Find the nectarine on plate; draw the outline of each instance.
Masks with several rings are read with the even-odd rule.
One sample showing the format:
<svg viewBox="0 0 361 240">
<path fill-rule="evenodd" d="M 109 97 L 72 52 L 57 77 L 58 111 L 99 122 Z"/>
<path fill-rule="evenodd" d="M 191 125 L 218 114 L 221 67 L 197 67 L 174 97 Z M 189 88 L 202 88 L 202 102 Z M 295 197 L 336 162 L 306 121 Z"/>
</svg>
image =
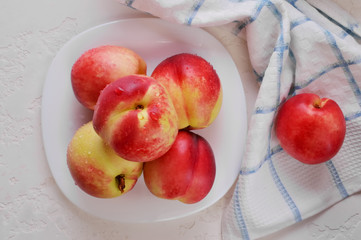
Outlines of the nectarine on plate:
<svg viewBox="0 0 361 240">
<path fill-rule="evenodd" d="M 214 204 L 228 192 L 237 178 L 241 164 L 247 128 L 247 118 L 245 97 L 241 80 L 235 64 L 227 51 L 218 40 L 202 29 L 174 24 L 159 19 L 149 18 L 127 19 L 112 22 L 97 26 L 79 34 L 73 38 L 62 47 L 55 57 L 48 71 L 43 89 L 42 104 L 42 125 L 44 146 L 49 166 L 57 184 L 66 197 L 75 205 L 86 212 L 101 218 L 122 222 L 151 222 L 168 220 L 183 217 L 200 211 Z M 142 175 L 133 189 L 126 194 L 115 198 L 107 199 L 101 199 L 93 197 L 83 192 L 74 183 L 67 166 L 66 154 L 68 145 L 78 128 L 92 119 L 93 112 L 79 103 L 75 97 L 71 85 L 70 74 L 72 66 L 78 57 L 87 50 L 102 45 L 118 45 L 134 50 L 147 62 L 147 75 L 151 75 L 155 67 L 163 60 L 175 54 L 184 53 L 197 54 L 211 63 L 219 75 L 224 93 L 222 107 L 217 117 L 211 125 L 204 129 L 193 131 L 207 139 L 213 150 L 216 162 L 216 177 L 212 188 L 208 195 L 201 201 L 194 204 L 187 204 L 177 201 L 157 198 L 148 190 Z"/>
</svg>

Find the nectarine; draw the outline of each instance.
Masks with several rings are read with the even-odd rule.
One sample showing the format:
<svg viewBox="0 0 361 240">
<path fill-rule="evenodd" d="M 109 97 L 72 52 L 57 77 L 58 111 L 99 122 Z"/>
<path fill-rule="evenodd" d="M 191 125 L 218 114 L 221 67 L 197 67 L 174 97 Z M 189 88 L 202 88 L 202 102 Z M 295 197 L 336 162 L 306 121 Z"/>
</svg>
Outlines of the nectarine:
<svg viewBox="0 0 361 240">
<path fill-rule="evenodd" d="M 156 160 L 144 163 L 143 175 L 147 187 L 156 197 L 167 199 L 178 200 L 184 203 L 190 204 L 198 202 L 205 198 L 211 190 L 215 179 L 216 169 L 215 159 L 213 151 L 209 143 L 202 136 L 186 130 L 180 130 L 176 139 L 169 151 Z"/>
<path fill-rule="evenodd" d="M 218 75 L 212 65 L 203 58 L 194 54 L 182 53 L 169 57 L 156 66 L 151 76 L 153 77 L 165 86 L 171 96 L 177 112 L 179 129 L 200 129 L 208 126 L 216 119 L 221 107 L 223 94 L 222 89 L 221 82 Z"/>
<path fill-rule="evenodd" d="M 73 137 L 68 147 L 67 154 L 67 164 L 71 174 L 77 186 L 89 195 L 100 198 L 111 198 L 119 196 L 128 192 L 133 188 L 142 172 L 143 164 L 141 163 L 128 161 L 123 159 L 116 154 L 111 147 L 104 143 L 104 142 L 96 133 L 93 128 L 92 122 L 88 122 L 88 123 L 79 128 Z"/>
<path fill-rule="evenodd" d="M 175 139 L 178 132 L 177 119 L 177 115 L 170 97 L 167 91 L 161 84 L 151 77 L 142 75 L 128 75 L 117 80 L 108 85 L 101 93 L 95 107 L 93 118 L 93 123 L 95 131 L 122 157 L 128 160 L 143 162 L 150 161 L 159 157 L 169 150 Z"/>
<path fill-rule="evenodd" d="M 294 158 L 306 164 L 318 164 L 329 160 L 337 154 L 343 144 L 346 131 L 346 122 L 342 110 L 335 101 L 327 98 L 321 98 L 315 94 L 309 93 L 302 93 L 292 97 L 282 104 L 279 108 L 275 122 L 275 130 L 281 146 L 286 152 Z"/>
<path fill-rule="evenodd" d="M 112 45 L 104 45 L 87 50 L 81 55 L 73 65 L 71 72 L 71 80 L 74 93 L 79 102 L 86 107 L 93 110 L 101 90 L 108 84 L 116 80 L 121 77 L 131 74 L 146 74 L 147 65 L 143 59 L 137 53 L 130 49 L 125 47 Z"/>
</svg>

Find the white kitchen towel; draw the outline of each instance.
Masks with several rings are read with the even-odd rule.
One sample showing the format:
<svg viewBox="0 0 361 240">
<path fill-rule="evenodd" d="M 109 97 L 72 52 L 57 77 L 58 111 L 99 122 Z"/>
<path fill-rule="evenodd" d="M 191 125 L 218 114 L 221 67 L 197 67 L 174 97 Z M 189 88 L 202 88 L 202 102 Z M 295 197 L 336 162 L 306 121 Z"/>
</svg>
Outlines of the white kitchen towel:
<svg viewBox="0 0 361 240">
<path fill-rule="evenodd" d="M 222 225 L 222 236 L 224 240 L 235 239 L 254 239 L 269 234 L 313 215 L 343 199 L 361 190 L 361 48 L 358 42 L 361 30 L 358 23 L 331 1 L 320 0 L 192 0 L 116 0 L 121 3 L 169 21 L 199 27 L 222 25 L 238 36 L 246 36 L 251 64 L 260 86 L 249 128 L 246 149 L 233 197 L 223 216 Z M 288 97 L 303 92 L 310 92 L 335 100 L 341 107 L 347 123 L 347 131 L 345 141 L 339 153 L 330 161 L 317 165 L 305 165 L 293 159 L 284 152 L 274 134 L 274 117 L 279 105 Z"/>
</svg>

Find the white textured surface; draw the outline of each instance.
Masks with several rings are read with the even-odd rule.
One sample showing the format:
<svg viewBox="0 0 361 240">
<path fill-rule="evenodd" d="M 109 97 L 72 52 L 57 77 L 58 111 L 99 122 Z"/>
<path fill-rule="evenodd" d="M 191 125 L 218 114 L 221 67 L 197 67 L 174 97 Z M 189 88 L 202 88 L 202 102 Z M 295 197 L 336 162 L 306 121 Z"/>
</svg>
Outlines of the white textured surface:
<svg viewBox="0 0 361 240">
<path fill-rule="evenodd" d="M 195 215 L 175 221 L 150 224 L 123 224 L 106 221 L 90 216 L 73 206 L 61 193 L 53 179 L 46 160 L 42 143 L 40 123 L 41 99 L 43 83 L 52 59 L 65 42 L 78 33 L 96 25 L 122 18 L 146 16 L 120 5 L 112 0 L 47 1 L 43 0 L 24 1 L 14 0 L 2 0 L 0 4 L 0 24 L 1 33 L 0 44 L 0 239 L 18 240 L 23 239 L 115 239 L 124 240 L 147 239 L 220 240 L 220 221 L 222 213 L 230 197 L 230 193 L 213 206 Z M 268 240 L 272 239 L 313 239 L 358 240 L 361 235 L 361 193 L 349 198 L 320 214 L 264 239 Z M 245 42 L 240 41 L 221 28 L 208 28 L 209 32 L 215 35 L 230 51 L 239 69 L 247 96 L 248 113 L 251 112 L 257 89 L 257 85 L 249 66 Z M 361 1 L 343 1 L 336 1 L 360 21 Z"/>
</svg>

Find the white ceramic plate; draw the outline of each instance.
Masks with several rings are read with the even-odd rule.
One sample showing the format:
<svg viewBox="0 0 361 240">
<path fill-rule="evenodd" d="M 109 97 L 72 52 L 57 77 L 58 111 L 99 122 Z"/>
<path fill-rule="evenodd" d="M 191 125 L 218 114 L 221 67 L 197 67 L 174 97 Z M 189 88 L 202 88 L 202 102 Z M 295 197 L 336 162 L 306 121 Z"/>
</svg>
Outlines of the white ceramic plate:
<svg viewBox="0 0 361 240">
<path fill-rule="evenodd" d="M 231 57 L 225 48 L 212 36 L 203 30 L 186 26 L 173 24 L 158 19 L 146 18 L 144 19 L 131 19 L 115 21 L 92 28 L 78 35 L 67 43 L 58 53 L 50 66 L 43 90 L 42 107 L 42 125 L 44 146 L 51 171 L 58 186 L 69 200 L 83 210 L 98 217 L 121 222 L 153 222 L 179 218 L 195 213 L 212 205 L 226 194 L 233 184 L 239 173 L 246 135 L 247 123 L 245 98 L 241 81 L 236 67 Z M 75 185 L 67 167 L 66 158 L 67 146 L 76 130 L 83 124 L 91 120 L 92 112 L 86 109 L 78 103 L 72 91 L 70 73 L 73 64 L 82 53 L 91 48 L 106 44 L 120 45 L 132 49 L 145 59 L 148 67 L 148 76 L 163 59 L 178 53 L 184 52 L 197 54 L 207 60 L 213 65 L 220 77 L 224 93 L 223 104 L 219 115 L 213 124 L 209 127 L 195 132 L 205 137 L 212 146 L 216 159 L 216 176 L 214 184 L 210 192 L 205 199 L 195 204 L 186 204 L 173 200 L 166 200 L 155 197 L 148 191 L 141 176 L 133 190 L 122 196 L 111 199 L 100 199 L 89 196 Z"/>
</svg>

